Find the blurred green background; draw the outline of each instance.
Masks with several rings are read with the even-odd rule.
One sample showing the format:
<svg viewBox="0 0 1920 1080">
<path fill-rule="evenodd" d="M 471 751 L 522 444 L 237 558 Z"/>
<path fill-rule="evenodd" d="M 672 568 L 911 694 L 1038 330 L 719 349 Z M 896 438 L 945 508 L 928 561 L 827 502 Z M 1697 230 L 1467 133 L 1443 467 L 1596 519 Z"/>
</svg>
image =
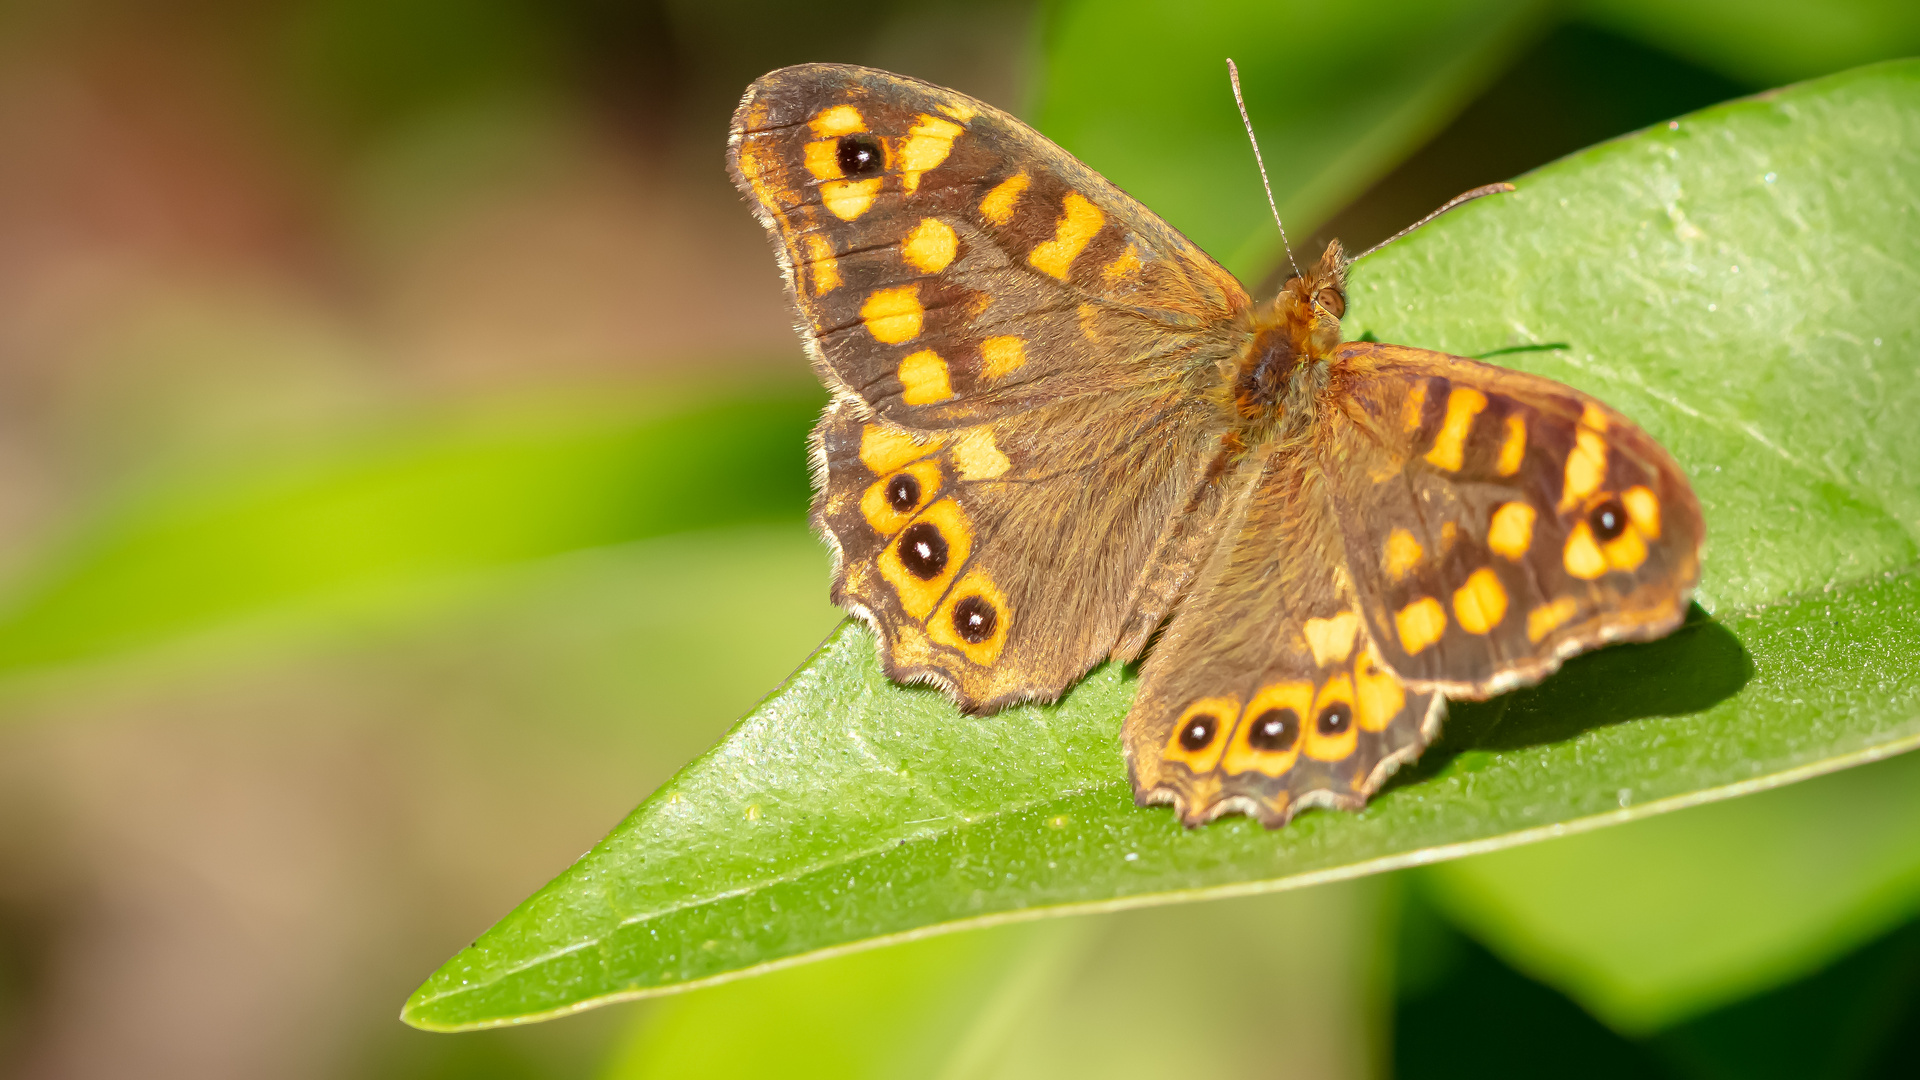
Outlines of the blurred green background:
<svg viewBox="0 0 1920 1080">
<path fill-rule="evenodd" d="M 782 679 L 832 627 L 824 550 L 806 533 L 803 433 L 823 398 L 806 371 L 766 245 L 721 169 L 726 118 L 744 85 L 773 66 L 816 59 L 869 63 L 948 84 L 1020 112 L 1187 231 L 1251 283 L 1273 280 L 1279 253 L 1224 84 L 1222 56 L 1238 58 L 1292 234 L 1366 248 L 1461 189 L 1510 176 L 1596 141 L 1743 93 L 1920 50 L 1920 13 L 1909 3 L 1528 3 L 762 3 L 590 0 L 15 0 L 0 12 L 0 1075 L 31 1077 L 296 1077 L 1005 1076 L 1898 1075 L 1920 1044 L 1920 763 L 1897 759 L 1772 793 L 1439 867 L 1293 893 L 957 934 L 517 1030 L 430 1036 L 394 1019 L 402 999 L 435 966 L 563 867 Z"/>
</svg>

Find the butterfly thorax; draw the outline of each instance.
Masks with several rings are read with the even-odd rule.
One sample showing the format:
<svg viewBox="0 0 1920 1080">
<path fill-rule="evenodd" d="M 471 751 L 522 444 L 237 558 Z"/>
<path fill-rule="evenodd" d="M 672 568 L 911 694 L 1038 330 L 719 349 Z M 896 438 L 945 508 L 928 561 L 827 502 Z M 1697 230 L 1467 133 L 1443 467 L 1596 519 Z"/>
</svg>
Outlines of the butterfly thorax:
<svg viewBox="0 0 1920 1080">
<path fill-rule="evenodd" d="M 1241 421 L 1241 442 L 1249 447 L 1309 421 L 1315 401 L 1328 382 L 1334 354 L 1341 341 L 1340 319 L 1344 312 L 1344 261 L 1337 240 L 1307 273 L 1289 278 L 1273 299 L 1252 309 L 1247 316 L 1247 336 L 1237 359 L 1234 386 L 1236 408 Z"/>
</svg>

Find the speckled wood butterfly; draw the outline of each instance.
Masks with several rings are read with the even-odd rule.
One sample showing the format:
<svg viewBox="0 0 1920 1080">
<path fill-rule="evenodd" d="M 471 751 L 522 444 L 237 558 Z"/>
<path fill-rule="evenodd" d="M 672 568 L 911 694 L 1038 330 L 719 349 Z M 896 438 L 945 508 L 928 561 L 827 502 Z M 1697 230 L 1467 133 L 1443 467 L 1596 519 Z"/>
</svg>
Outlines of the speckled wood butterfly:
<svg viewBox="0 0 1920 1080">
<path fill-rule="evenodd" d="M 1656 638 L 1680 623 L 1699 570 L 1703 523 L 1687 479 L 1664 449 L 1618 412 L 1560 383 L 1456 356 L 1341 338 L 1346 261 L 1337 243 L 1265 304 L 1165 222 L 1019 120 L 963 94 L 872 69 L 806 64 L 772 72 L 751 85 L 732 121 L 729 170 L 771 235 L 814 367 L 834 398 L 811 437 L 817 488 L 812 520 L 835 551 L 833 599 L 873 626 L 889 676 L 941 686 L 969 713 L 1057 695 L 1101 660 L 1134 661 L 1154 639 L 1122 737 L 1138 801 L 1172 804 L 1187 825 L 1242 811 L 1276 827 L 1307 806 L 1357 807 L 1438 735 L 1446 696 L 1477 699 L 1544 678 L 1568 656 L 1611 641 Z"/>
</svg>

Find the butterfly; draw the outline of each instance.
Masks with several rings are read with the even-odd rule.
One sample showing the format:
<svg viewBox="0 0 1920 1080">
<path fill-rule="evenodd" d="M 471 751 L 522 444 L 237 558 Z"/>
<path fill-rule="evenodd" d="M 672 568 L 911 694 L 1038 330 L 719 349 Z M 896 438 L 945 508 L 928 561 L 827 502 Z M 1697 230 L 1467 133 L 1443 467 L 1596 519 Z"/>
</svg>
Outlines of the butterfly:
<svg viewBox="0 0 1920 1080">
<path fill-rule="evenodd" d="M 1145 659 L 1121 739 L 1137 802 L 1170 804 L 1189 827 L 1237 811 L 1276 828 L 1309 806 L 1357 808 L 1438 735 L 1448 698 L 1483 698 L 1544 678 L 1570 656 L 1611 641 L 1658 638 L 1682 622 L 1699 569 L 1704 523 L 1687 478 L 1664 448 L 1614 409 L 1559 382 L 1464 358 L 1392 344 L 1341 340 L 1347 261 L 1338 243 L 1263 303 L 1180 232 L 1013 116 L 950 89 L 868 68 L 812 63 L 778 70 L 752 83 L 731 122 L 728 169 L 770 235 L 809 357 L 832 398 L 811 437 L 815 526 L 833 549 L 833 600 L 872 626 L 889 677 L 941 687 L 970 715 L 1057 697 L 1099 662 Z"/>
</svg>

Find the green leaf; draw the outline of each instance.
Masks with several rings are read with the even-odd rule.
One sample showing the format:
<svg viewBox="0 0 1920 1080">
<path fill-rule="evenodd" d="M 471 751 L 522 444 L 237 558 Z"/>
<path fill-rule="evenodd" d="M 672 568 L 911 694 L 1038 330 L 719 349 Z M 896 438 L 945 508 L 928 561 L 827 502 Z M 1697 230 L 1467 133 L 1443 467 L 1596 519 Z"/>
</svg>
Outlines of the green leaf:
<svg viewBox="0 0 1920 1080">
<path fill-rule="evenodd" d="M 1049 22 L 1044 82 L 1033 118 L 1042 131 L 1167 219 L 1245 280 L 1258 280 L 1280 259 L 1281 249 L 1227 79 L 1224 58 L 1235 59 L 1283 220 L 1301 238 L 1420 146 L 1502 71 L 1506 60 L 1542 28 L 1549 6 L 1534 0 L 1372 0 L 1338 5 L 1299 0 L 1277 3 L 1219 0 L 1173 5 L 1147 0 L 1074 0 L 1056 7 Z"/>
<path fill-rule="evenodd" d="M 1696 480 L 1710 532 L 1701 612 L 1668 639 L 1590 654 L 1541 685 L 1484 704 L 1455 706 L 1443 741 L 1360 814 L 1313 813 L 1274 833 L 1237 818 L 1187 832 L 1164 810 L 1133 806 L 1117 742 L 1133 676 L 1115 667 L 1099 668 L 1059 704 L 966 719 L 937 693 L 886 681 L 865 630 L 845 627 L 721 744 L 665 784 L 596 848 L 442 968 L 408 1000 L 403 1017 L 421 1028 L 461 1029 L 513 1022 L 725 978 L 821 953 L 970 925 L 1296 886 L 1506 846 L 1767 788 L 1920 745 L 1920 488 L 1920 329 L 1909 297 L 1920 270 L 1920 62 L 1874 67 L 1718 108 L 1588 151 L 1522 179 L 1520 193 L 1469 206 L 1356 268 L 1350 331 L 1468 354 L 1521 346 L 1505 360 L 1558 376 L 1609 399 L 1673 449 Z"/>
<path fill-rule="evenodd" d="M 102 657 L 302 605 L 353 605 L 374 594 L 569 551 L 692 529 L 799 518 L 805 510 L 808 482 L 800 447 L 823 395 L 797 387 L 743 400 L 698 400 L 657 390 L 651 402 L 520 408 L 508 414 L 470 417 L 328 451 L 301 462 L 266 461 L 185 486 L 162 487 L 112 512 L 11 591 L 0 611 L 0 673 Z"/>
</svg>

